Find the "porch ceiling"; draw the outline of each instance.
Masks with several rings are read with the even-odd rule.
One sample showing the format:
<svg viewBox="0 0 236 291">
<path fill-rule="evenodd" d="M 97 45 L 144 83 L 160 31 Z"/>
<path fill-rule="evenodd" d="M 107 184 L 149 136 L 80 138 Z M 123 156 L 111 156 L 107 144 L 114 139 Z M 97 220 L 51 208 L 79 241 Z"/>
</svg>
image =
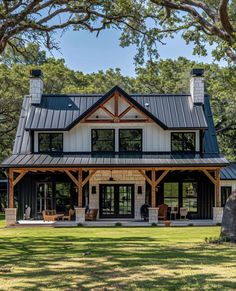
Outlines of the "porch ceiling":
<svg viewBox="0 0 236 291">
<path fill-rule="evenodd" d="M 122 156 L 117 155 L 110 157 L 96 157 L 89 155 L 73 155 L 53 156 L 45 154 L 15 154 L 3 161 L 0 167 L 5 168 L 48 168 L 46 167 L 55 168 L 94 168 L 102 168 L 106 167 L 123 168 L 147 167 L 151 168 L 156 167 L 221 167 L 228 165 L 228 161 L 224 158 L 215 156 L 200 157 L 199 155 L 191 156 L 188 158 L 184 158 L 180 156 L 166 155 L 167 156 L 159 155 L 142 155 L 141 157 L 133 156 Z"/>
</svg>

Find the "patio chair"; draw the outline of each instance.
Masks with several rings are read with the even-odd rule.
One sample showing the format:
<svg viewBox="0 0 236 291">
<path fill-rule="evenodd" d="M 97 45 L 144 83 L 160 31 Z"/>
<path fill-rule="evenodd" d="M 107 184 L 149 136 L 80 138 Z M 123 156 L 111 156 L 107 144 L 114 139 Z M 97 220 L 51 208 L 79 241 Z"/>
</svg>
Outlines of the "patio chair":
<svg viewBox="0 0 236 291">
<path fill-rule="evenodd" d="M 71 209 L 69 209 L 69 211 L 68 215 L 64 215 L 62 219 L 65 220 L 71 221 L 73 216 L 74 216 L 75 212 L 75 210 Z"/>
<path fill-rule="evenodd" d="M 183 207 L 181 207 L 180 210 L 180 220 L 183 216 L 186 221 L 186 218 L 188 214 L 188 209 Z"/>
<path fill-rule="evenodd" d="M 158 219 L 161 219 L 166 220 L 167 218 L 168 205 L 166 204 L 162 204 L 158 206 L 159 208 L 158 215 Z"/>
<path fill-rule="evenodd" d="M 174 216 L 174 220 L 176 220 L 176 217 L 178 213 L 178 207 L 171 207 L 170 214 L 170 220 L 172 218 L 172 214 Z"/>
<path fill-rule="evenodd" d="M 90 209 L 85 215 L 85 220 L 90 221 L 95 221 L 97 217 L 98 209 Z"/>
</svg>

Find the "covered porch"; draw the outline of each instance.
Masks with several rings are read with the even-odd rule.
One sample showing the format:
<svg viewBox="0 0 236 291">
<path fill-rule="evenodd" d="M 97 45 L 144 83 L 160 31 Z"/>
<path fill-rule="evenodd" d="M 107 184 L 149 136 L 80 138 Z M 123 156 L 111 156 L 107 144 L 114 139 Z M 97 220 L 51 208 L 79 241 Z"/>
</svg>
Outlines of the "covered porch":
<svg viewBox="0 0 236 291">
<path fill-rule="evenodd" d="M 135 221 L 141 221 L 140 208 L 145 202 L 149 205 L 149 223 L 158 223 L 158 205 L 163 204 L 168 204 L 169 208 L 177 205 L 178 210 L 189 203 L 189 207 L 194 207 L 198 210 L 194 213 L 189 211 L 188 219 L 212 219 L 217 220 L 220 214 L 220 170 L 227 162 L 222 158 L 197 158 L 181 159 L 153 157 L 127 158 L 77 157 L 53 157 L 46 155 L 33 155 L 16 155 L 11 163 L 5 162 L 8 166 L 9 191 L 8 196 L 8 208 L 6 212 L 7 224 L 13 224 L 18 220 L 22 220 L 22 209 L 26 203 L 32 208 L 31 218 L 35 220 L 42 220 L 42 209 L 48 208 L 62 211 L 66 203 L 61 203 L 61 210 L 59 207 L 57 193 L 59 184 L 67 183 L 67 204 L 73 207 L 75 211 L 75 223 L 85 223 L 85 209 L 89 204 L 89 208 L 98 210 L 97 219 L 131 219 Z M 48 190 L 51 182 L 51 200 L 46 197 L 43 206 L 38 200 L 39 187 L 44 188 L 46 183 Z M 185 188 L 192 188 L 197 187 L 196 197 L 185 197 Z M 46 205 L 49 200 L 51 205 Z M 16 209 L 18 207 L 18 217 Z"/>
</svg>

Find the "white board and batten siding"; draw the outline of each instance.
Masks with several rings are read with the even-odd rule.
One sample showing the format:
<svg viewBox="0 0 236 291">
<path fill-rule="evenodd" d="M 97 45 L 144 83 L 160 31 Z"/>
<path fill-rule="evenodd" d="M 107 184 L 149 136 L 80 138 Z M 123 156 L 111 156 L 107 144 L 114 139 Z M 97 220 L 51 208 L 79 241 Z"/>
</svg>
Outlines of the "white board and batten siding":
<svg viewBox="0 0 236 291">
<path fill-rule="evenodd" d="M 146 152 L 152 151 L 161 152 L 171 152 L 171 132 L 179 132 L 175 130 L 164 130 L 158 125 L 154 123 L 131 123 L 127 124 L 123 123 L 112 123 L 108 124 L 94 123 L 79 123 L 69 131 L 62 132 L 64 137 L 63 144 L 63 152 L 91 152 L 91 129 L 115 129 L 115 151 L 119 152 L 119 129 L 132 129 L 136 128 L 138 129 L 142 129 L 143 135 L 143 151 Z M 199 151 L 199 131 L 195 130 L 180 130 L 180 132 L 195 132 L 196 140 L 196 151 Z M 36 153 L 38 150 L 38 133 L 40 132 L 35 132 L 34 141 L 35 149 Z M 54 131 L 49 131 L 52 133 Z"/>
</svg>

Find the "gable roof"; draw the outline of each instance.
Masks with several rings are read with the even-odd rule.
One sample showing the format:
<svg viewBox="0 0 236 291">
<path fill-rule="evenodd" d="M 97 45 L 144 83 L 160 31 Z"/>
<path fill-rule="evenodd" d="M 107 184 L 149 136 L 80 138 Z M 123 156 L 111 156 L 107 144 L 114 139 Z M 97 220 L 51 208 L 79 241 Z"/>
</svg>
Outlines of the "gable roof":
<svg viewBox="0 0 236 291">
<path fill-rule="evenodd" d="M 117 91 L 126 98 L 164 129 L 196 129 L 207 128 L 207 124 L 202 106 L 194 104 L 190 95 L 182 95 L 138 94 L 128 94 L 118 86 L 116 86 L 104 95 L 97 94 L 85 95 L 43 95 L 42 97 L 41 104 L 31 106 L 28 119 L 26 125 L 26 130 L 69 130 L 83 119 L 86 115 L 105 101 L 116 91 Z M 145 106 L 148 102 L 149 106 Z"/>
</svg>

